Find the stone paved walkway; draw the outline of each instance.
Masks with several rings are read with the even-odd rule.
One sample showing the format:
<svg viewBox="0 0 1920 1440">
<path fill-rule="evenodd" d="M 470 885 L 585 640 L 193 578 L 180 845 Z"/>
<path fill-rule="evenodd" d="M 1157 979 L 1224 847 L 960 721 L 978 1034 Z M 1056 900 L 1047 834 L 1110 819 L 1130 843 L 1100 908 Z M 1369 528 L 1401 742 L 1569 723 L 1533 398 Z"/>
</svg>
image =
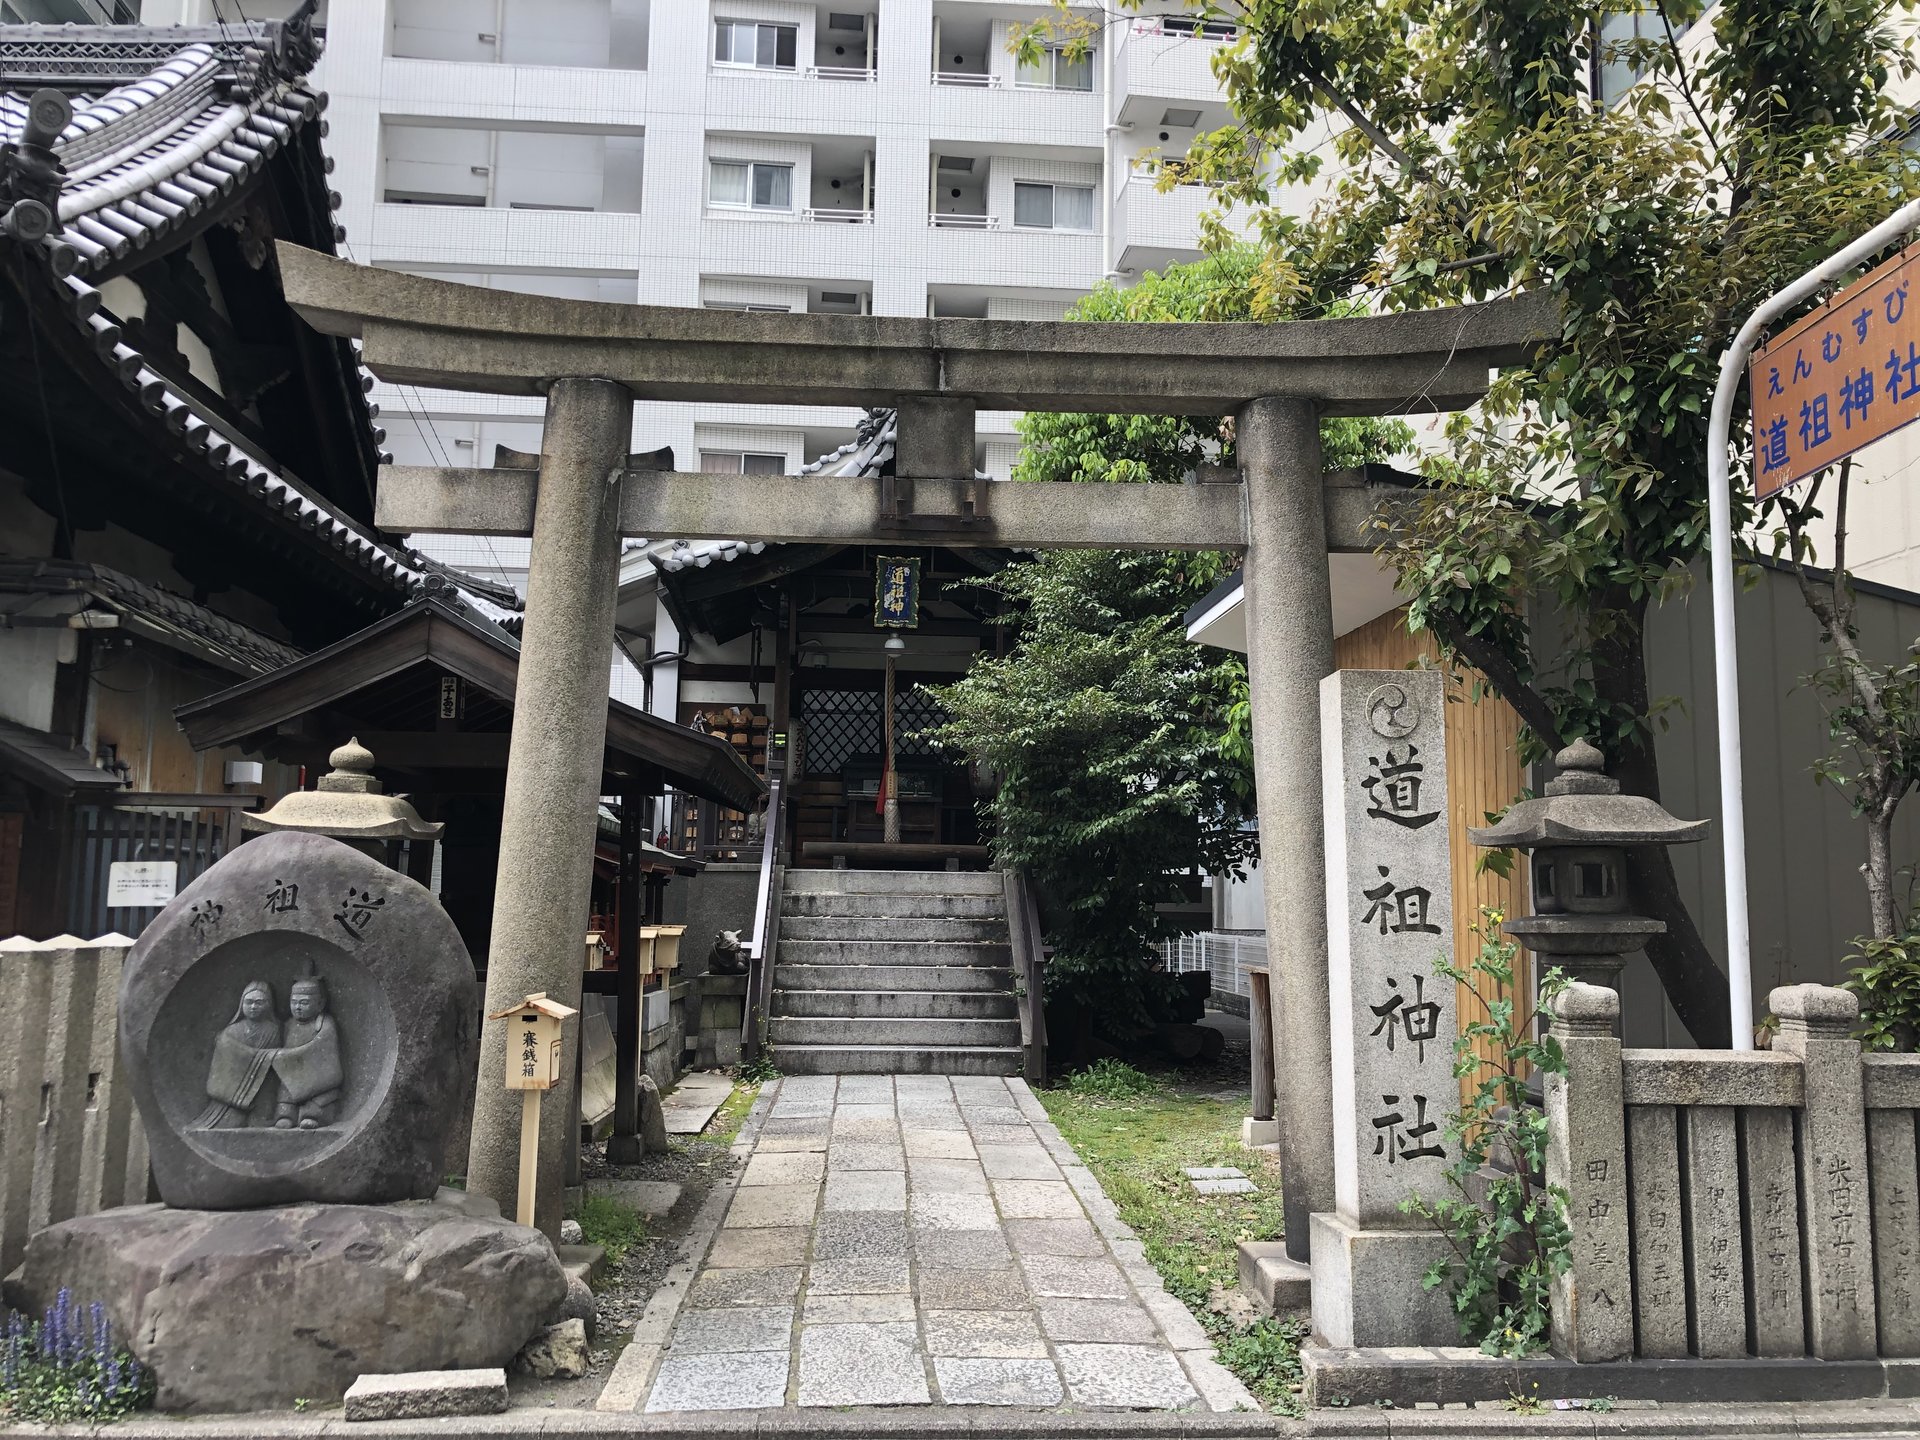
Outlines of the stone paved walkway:
<svg viewBox="0 0 1920 1440">
<path fill-rule="evenodd" d="M 988 1077 L 789 1077 L 764 1091 L 741 1136 L 748 1163 L 672 1322 L 640 1408 L 648 1412 L 913 1405 L 1219 1410 L 1256 1408 L 1242 1387 L 1216 1362 L 1203 1330 L 1163 1288 L 1132 1236 L 1022 1081 Z"/>
</svg>

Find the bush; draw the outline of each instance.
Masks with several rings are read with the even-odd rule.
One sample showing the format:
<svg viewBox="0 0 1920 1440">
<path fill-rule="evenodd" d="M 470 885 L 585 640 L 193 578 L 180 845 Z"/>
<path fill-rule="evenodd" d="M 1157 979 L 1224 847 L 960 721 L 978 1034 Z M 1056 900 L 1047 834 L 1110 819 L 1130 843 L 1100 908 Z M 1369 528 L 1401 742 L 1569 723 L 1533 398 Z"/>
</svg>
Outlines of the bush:
<svg viewBox="0 0 1920 1440">
<path fill-rule="evenodd" d="M 1860 1038 L 1864 1049 L 1912 1052 L 1920 1035 L 1920 938 L 1909 915 L 1902 934 L 1890 939 L 1857 938 L 1855 952 L 1846 957 L 1851 975 L 1841 984 L 1859 997 L 1861 1012 Z"/>
<path fill-rule="evenodd" d="M 1560 970 L 1550 970 L 1538 981 L 1539 1004 L 1516 1006 L 1514 966 L 1517 945 L 1497 937 L 1500 912 L 1482 909 L 1481 953 L 1465 969 L 1441 960 L 1435 971 L 1470 992 L 1478 977 L 1492 981 L 1485 1018 L 1468 1024 L 1455 1043 L 1455 1076 L 1474 1085 L 1464 1107 L 1450 1116 L 1447 1132 L 1454 1158 L 1445 1171 L 1452 1193 L 1434 1201 L 1412 1196 L 1402 1207 L 1431 1221 L 1450 1242 L 1454 1256 L 1434 1263 L 1422 1280 L 1427 1290 L 1447 1286 L 1461 1335 L 1491 1355 L 1520 1358 L 1546 1347 L 1550 1334 L 1550 1284 L 1571 1264 L 1565 1190 L 1541 1182 L 1547 1146 L 1547 1119 L 1527 1093 L 1526 1074 L 1566 1074 L 1565 1057 L 1550 1030 L 1553 1000 L 1569 983 Z M 1475 1042 L 1486 1042 L 1493 1059 L 1476 1053 Z"/>
<path fill-rule="evenodd" d="M 95 1301 L 83 1311 L 75 1305 L 71 1292 L 63 1287 L 41 1321 L 29 1322 L 17 1311 L 9 1317 L 0 1347 L 0 1410 L 11 1418 L 46 1423 L 109 1422 L 152 1402 L 152 1375 L 116 1343 L 103 1305 Z"/>
<path fill-rule="evenodd" d="M 1124 1062 L 1110 1058 L 1101 1058 L 1068 1078 L 1066 1086 L 1070 1093 L 1083 1098 L 1108 1102 L 1141 1098 L 1155 1093 L 1164 1088 L 1162 1081 Z"/>
</svg>

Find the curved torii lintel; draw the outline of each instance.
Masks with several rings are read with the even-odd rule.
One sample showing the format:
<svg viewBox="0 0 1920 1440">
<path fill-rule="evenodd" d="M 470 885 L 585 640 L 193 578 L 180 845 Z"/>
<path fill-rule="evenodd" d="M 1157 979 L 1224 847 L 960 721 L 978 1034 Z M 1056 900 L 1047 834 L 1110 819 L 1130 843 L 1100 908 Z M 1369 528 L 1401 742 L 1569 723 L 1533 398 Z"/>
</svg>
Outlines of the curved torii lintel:
<svg viewBox="0 0 1920 1440">
<path fill-rule="evenodd" d="M 1559 332 L 1559 310 L 1544 291 L 1455 308 L 1286 323 L 1101 323 L 734 312 L 575 300 L 499 291 L 354 264 L 281 242 L 278 247 L 283 289 L 294 308 L 323 333 L 362 338 L 364 364 L 387 381 L 502 394 L 541 394 L 557 377 L 592 376 L 623 383 L 638 399 L 805 405 L 888 405 L 919 398 L 965 399 L 982 409 L 1221 415 L 1263 395 L 1303 399 L 1332 415 L 1419 413 L 1463 408 L 1484 395 L 1491 370 L 1522 361 Z"/>
</svg>

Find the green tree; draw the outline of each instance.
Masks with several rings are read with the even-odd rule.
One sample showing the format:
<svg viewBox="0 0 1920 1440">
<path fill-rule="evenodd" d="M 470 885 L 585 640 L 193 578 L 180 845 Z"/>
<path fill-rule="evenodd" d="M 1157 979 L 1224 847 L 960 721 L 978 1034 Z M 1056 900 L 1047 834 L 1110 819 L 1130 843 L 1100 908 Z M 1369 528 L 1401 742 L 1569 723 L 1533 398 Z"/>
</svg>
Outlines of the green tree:
<svg viewBox="0 0 1920 1440">
<path fill-rule="evenodd" d="M 1382 516 L 1381 552 L 1400 569 L 1414 625 L 1431 627 L 1446 650 L 1479 670 L 1525 722 L 1530 758 L 1583 734 L 1602 748 L 1627 792 L 1659 798 L 1654 732 L 1666 704 L 1649 691 L 1644 640 L 1650 608 L 1683 586 L 1706 537 L 1706 423 L 1719 349 L 1757 301 L 1878 220 L 1916 186 L 1912 158 L 1895 143 L 1886 86 L 1895 68 L 1910 65 L 1888 22 L 1909 0 L 1725 0 L 1705 16 L 1702 0 L 1193 0 L 1188 9 L 1241 24 L 1244 38 L 1214 61 L 1240 122 L 1194 145 L 1186 166 L 1251 218 L 1262 249 L 1257 289 L 1279 311 L 1309 317 L 1365 294 L 1392 308 L 1419 308 L 1544 287 L 1562 302 L 1563 332 L 1532 364 L 1505 372 L 1476 416 L 1456 418 L 1433 485 Z M 1628 859 L 1636 905 L 1668 927 L 1646 949 L 1679 1016 L 1702 1045 L 1729 1043 L 1724 980 L 1684 905 L 1666 852 L 1649 849 Z M 1587 78 L 1605 62 L 1628 64 L 1647 79 L 1608 105 L 1591 97 Z M 1645 38 L 1602 43 L 1603 24 L 1636 13 Z M 1064 8 L 1050 24 L 1084 45 L 1090 27 Z M 1695 22 L 1713 27 L 1713 45 L 1681 47 L 1678 35 Z"/>
<path fill-rule="evenodd" d="M 979 660 L 963 680 L 932 692 L 950 716 L 939 737 L 999 775 L 999 792 L 986 804 L 998 863 L 1024 869 L 1049 898 L 1049 995 L 1085 1003 L 1109 1033 L 1123 1036 L 1153 1022 L 1167 998 L 1155 946 L 1181 927 L 1156 908 L 1181 897 L 1185 873 L 1240 873 L 1258 842 L 1246 826 L 1253 800 L 1246 675 L 1241 656 L 1188 644 L 1182 617 L 1228 570 L 1232 558 L 1215 552 L 1056 552 L 1010 566 L 988 581 L 1018 620 L 1018 638 L 1006 657 Z M 1208 460 L 1231 461 L 1231 436 L 1218 419 L 1034 413 L 1020 421 L 1023 446 L 1016 479 L 1174 484 Z M 1245 247 L 1146 277 L 1127 291 L 1104 285 L 1075 305 L 1068 318 L 1091 321 L 1180 321 L 1254 318 L 1260 256 Z M 1411 431 L 1396 422 L 1333 419 L 1322 427 L 1329 469 L 1380 458 L 1411 442 Z"/>
</svg>

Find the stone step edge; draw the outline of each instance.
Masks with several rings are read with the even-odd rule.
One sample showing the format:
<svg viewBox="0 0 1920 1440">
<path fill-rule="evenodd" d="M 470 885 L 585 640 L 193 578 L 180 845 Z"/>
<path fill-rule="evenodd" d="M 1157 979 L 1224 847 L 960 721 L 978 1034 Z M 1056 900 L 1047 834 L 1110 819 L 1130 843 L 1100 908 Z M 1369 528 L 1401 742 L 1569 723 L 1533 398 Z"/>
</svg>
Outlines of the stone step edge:
<svg viewBox="0 0 1920 1440">
<path fill-rule="evenodd" d="M 1417 1350 L 1372 1348 L 1343 1349 L 1308 1344 L 1300 1349 L 1307 1403 L 1314 1407 L 1391 1405 L 1395 1417 L 1419 1403 L 1503 1405 L 1516 1394 L 1543 1401 L 1603 1399 L 1656 1403 L 1664 1408 L 1647 1413 L 1648 1431 L 1677 1434 L 1669 1404 L 1725 1408 L 1730 1434 L 1737 1414 L 1752 1434 L 1752 1414 L 1759 1405 L 1920 1397 L 1920 1359 L 1819 1360 L 1811 1358 L 1643 1359 L 1609 1362 L 1576 1362 L 1551 1355 L 1505 1360 L 1467 1347 L 1440 1346 Z M 1609 1433 L 1619 1433 L 1617 1415 L 1609 1417 Z M 1688 1435 L 1716 1433 L 1687 1426 Z M 1487 1412 L 1475 1409 L 1476 1422 Z"/>
<path fill-rule="evenodd" d="M 879 1044 L 788 1042 L 774 1041 L 768 1047 L 774 1051 L 787 1050 L 810 1053 L 841 1052 L 854 1052 L 864 1054 L 896 1053 L 922 1050 L 941 1051 L 958 1051 L 1019 1057 L 1022 1053 L 1021 1046 L 971 1045 L 960 1043 L 943 1043 L 918 1047 L 906 1044 Z"/>
<path fill-rule="evenodd" d="M 1311 1266 L 1287 1257 L 1285 1243 L 1281 1241 L 1240 1241 L 1237 1247 L 1238 1287 L 1262 1314 L 1269 1316 L 1302 1309 L 1311 1303 Z"/>
</svg>

